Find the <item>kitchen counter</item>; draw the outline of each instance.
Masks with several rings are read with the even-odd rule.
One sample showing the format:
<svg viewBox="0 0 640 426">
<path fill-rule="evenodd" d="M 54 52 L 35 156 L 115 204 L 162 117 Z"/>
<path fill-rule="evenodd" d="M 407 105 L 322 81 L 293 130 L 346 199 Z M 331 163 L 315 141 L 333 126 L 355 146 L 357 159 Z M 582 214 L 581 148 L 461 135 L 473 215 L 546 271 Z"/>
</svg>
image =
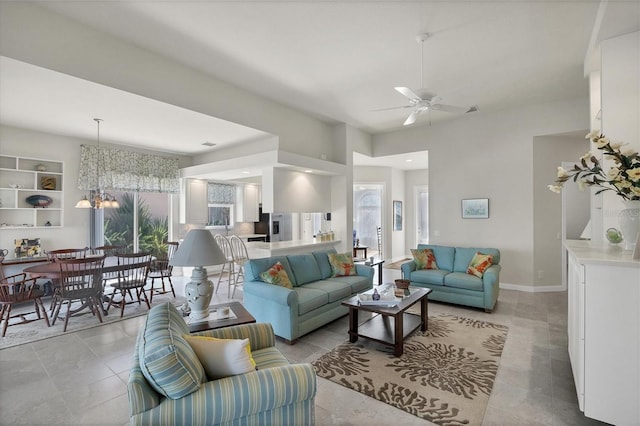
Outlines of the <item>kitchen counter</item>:
<svg viewBox="0 0 640 426">
<path fill-rule="evenodd" d="M 290 241 L 284 241 L 267 243 L 259 242 L 252 242 L 246 243 L 247 248 L 250 258 L 261 258 L 279 255 L 299 254 L 331 249 L 342 242 L 340 240 L 326 241 L 300 240 L 294 240 Z"/>
<path fill-rule="evenodd" d="M 569 252 L 574 254 L 579 263 L 584 264 L 594 264 L 614 266 L 635 267 L 640 269 L 640 260 L 634 259 L 632 257 L 633 252 L 629 250 L 624 250 L 619 246 L 613 246 L 606 243 L 600 244 L 587 240 L 566 240 L 564 243 L 565 247 Z"/>
</svg>

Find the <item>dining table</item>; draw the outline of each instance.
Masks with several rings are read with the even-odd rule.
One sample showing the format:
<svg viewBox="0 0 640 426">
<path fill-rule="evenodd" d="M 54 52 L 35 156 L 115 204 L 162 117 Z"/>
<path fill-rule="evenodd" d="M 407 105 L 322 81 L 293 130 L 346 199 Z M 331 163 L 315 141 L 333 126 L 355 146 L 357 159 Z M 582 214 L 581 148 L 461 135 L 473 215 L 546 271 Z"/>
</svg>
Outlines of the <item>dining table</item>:
<svg viewBox="0 0 640 426">
<path fill-rule="evenodd" d="M 39 263 L 35 265 L 24 268 L 23 272 L 27 274 L 32 278 L 47 278 L 53 280 L 60 280 L 62 274 L 60 266 L 56 261 L 45 263 Z M 117 256 L 110 256 L 105 258 L 102 270 L 103 275 L 108 273 L 112 273 L 117 271 L 119 267 Z M 87 303 L 83 303 L 79 308 L 73 310 L 73 314 L 85 309 L 88 305 Z M 109 315 L 104 306 L 102 310 L 104 315 Z M 87 255 L 86 258 L 92 257 L 94 255 Z"/>
</svg>

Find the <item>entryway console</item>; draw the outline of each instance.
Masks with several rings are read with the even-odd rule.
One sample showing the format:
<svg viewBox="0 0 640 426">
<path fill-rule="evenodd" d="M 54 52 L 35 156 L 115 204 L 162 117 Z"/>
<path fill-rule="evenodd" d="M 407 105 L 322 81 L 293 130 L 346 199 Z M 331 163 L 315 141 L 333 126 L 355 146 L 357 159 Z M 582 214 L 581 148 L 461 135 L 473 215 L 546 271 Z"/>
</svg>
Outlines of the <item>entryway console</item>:
<svg viewBox="0 0 640 426">
<path fill-rule="evenodd" d="M 640 424 L 640 260 L 633 260 L 631 251 L 624 251 L 620 248 L 593 244 L 589 241 L 567 240 L 565 244 L 568 257 L 568 347 L 580 409 L 584 412 L 585 416 L 612 424 Z"/>
</svg>

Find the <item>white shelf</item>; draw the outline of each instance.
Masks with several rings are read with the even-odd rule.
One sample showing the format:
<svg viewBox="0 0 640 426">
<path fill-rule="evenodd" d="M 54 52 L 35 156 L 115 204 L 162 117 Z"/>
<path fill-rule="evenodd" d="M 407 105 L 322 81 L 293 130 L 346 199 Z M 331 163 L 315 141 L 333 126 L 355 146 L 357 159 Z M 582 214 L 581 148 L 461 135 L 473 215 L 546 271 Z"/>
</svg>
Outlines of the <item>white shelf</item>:
<svg viewBox="0 0 640 426">
<path fill-rule="evenodd" d="M 4 155 L 0 155 L 0 229 L 47 228 L 59 228 L 63 226 L 64 195 L 62 190 L 64 166 L 62 162 L 43 159 Z M 26 202 L 26 198 L 32 195 L 46 195 L 53 200 L 49 207 L 43 208 L 35 208 Z M 48 221 L 52 226 L 44 226 Z"/>
</svg>

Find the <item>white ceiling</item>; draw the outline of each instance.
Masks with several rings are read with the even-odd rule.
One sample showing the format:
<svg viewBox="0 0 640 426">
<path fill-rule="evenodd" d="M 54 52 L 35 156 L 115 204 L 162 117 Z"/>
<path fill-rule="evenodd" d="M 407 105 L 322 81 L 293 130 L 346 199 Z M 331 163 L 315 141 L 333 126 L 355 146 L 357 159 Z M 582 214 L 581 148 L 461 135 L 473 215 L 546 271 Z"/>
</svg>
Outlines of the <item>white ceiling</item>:
<svg viewBox="0 0 640 426">
<path fill-rule="evenodd" d="M 420 87 L 420 46 L 415 40 L 416 33 L 429 32 L 432 36 L 424 43 L 424 85 L 438 94 L 449 105 L 479 105 L 479 114 L 527 104 L 589 95 L 583 66 L 598 13 L 599 1 L 584 0 L 548 1 L 540 0 L 494 1 L 308 1 L 304 2 L 244 1 L 227 2 L 207 1 L 43 1 L 42 6 L 95 28 L 208 73 L 230 83 L 307 112 L 330 122 L 343 122 L 372 133 L 400 129 L 408 111 L 377 111 L 373 109 L 406 105 L 406 100 L 392 88 L 396 86 Z M 105 114 L 104 134 L 107 141 L 188 154 L 204 150 L 200 143 L 209 141 L 221 144 L 266 136 L 253 129 L 242 128 L 217 119 L 77 79 L 36 68 L 27 70 L 3 60 L 0 76 L 0 119 L 3 123 L 89 138 L 95 135 L 94 115 Z M 640 28 L 640 1 L 609 1 L 599 34 L 608 36 Z M 456 114 L 433 112 L 430 121 L 460 118 Z M 416 125 L 426 125 L 430 117 L 422 117 Z M 11 92 L 16 83 L 21 95 Z"/>
</svg>

